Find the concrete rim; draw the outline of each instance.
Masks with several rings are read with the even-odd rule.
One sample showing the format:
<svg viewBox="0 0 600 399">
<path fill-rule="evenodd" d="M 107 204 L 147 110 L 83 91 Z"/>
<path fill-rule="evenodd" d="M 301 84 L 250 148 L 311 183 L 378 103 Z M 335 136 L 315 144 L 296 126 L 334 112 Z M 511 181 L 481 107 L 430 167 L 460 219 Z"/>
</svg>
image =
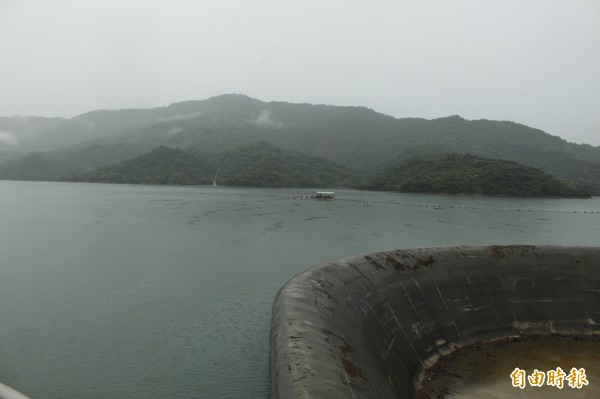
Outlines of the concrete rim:
<svg viewBox="0 0 600 399">
<path fill-rule="evenodd" d="M 458 347 L 480 341 L 530 334 L 559 334 L 592 335 L 600 333 L 600 247 L 580 247 L 513 245 L 491 245 L 418 248 L 378 252 L 341 259 L 300 273 L 283 286 L 275 298 L 272 317 L 270 370 L 272 398 L 413 398 L 424 370 L 440 357 Z"/>
</svg>

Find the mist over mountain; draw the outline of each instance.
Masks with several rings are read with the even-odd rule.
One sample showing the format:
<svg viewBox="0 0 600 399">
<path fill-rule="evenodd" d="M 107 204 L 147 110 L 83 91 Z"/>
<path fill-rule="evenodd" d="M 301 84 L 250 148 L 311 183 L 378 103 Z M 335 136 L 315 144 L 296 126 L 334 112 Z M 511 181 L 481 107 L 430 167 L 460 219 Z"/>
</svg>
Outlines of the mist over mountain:
<svg viewBox="0 0 600 399">
<path fill-rule="evenodd" d="M 151 109 L 101 110 L 86 113 L 70 119 L 24 117 L 0 118 L 0 178 L 23 180 L 62 180 L 72 173 L 85 173 L 137 157 L 161 146 L 181 149 L 208 159 L 258 141 L 267 142 L 286 151 L 295 151 L 310 157 L 319 157 L 352 171 L 355 181 L 365 181 L 391 162 L 398 162 L 422 153 L 449 152 L 467 153 L 483 157 L 517 162 L 535 167 L 562 179 L 584 186 L 593 193 L 600 193 L 600 147 L 570 143 L 537 129 L 509 121 L 467 120 L 455 115 L 431 120 L 416 118 L 397 119 L 363 107 L 347 107 L 262 101 L 238 94 L 229 94 L 198 101 L 187 101 Z"/>
</svg>

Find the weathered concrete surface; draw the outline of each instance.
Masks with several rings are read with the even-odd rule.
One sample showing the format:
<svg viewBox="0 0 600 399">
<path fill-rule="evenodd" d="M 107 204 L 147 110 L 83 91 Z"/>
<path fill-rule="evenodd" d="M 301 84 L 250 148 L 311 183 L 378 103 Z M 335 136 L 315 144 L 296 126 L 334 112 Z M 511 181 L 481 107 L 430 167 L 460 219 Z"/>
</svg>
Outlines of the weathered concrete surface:
<svg viewBox="0 0 600 399">
<path fill-rule="evenodd" d="M 271 398 L 413 398 L 425 368 L 433 364 L 439 356 L 450 352 L 455 348 L 483 340 L 530 334 L 600 334 L 600 247 L 517 246 L 445 247 L 389 251 L 348 258 L 311 269 L 293 278 L 280 290 L 274 302 L 271 330 Z"/>
<path fill-rule="evenodd" d="M 24 395 L 5 385 L 1 383 L 0 384 L 0 399 L 30 399 Z"/>
</svg>

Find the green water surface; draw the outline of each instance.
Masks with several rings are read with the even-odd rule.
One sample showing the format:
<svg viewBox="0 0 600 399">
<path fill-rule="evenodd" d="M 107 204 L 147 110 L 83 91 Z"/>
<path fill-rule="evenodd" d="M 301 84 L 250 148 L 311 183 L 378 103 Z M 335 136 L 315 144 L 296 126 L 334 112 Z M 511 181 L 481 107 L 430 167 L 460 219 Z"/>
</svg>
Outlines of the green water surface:
<svg viewBox="0 0 600 399">
<path fill-rule="evenodd" d="M 0 181 L 0 381 L 34 398 L 266 398 L 268 394 L 268 347 L 271 303 L 279 287 L 298 272 L 333 259 L 378 250 L 438 245 L 473 244 L 529 244 L 600 245 L 600 199 L 528 199 L 411 195 L 338 190 L 338 201 L 326 202 L 287 199 L 298 194 L 297 190 L 206 187 L 178 187 Z"/>
</svg>

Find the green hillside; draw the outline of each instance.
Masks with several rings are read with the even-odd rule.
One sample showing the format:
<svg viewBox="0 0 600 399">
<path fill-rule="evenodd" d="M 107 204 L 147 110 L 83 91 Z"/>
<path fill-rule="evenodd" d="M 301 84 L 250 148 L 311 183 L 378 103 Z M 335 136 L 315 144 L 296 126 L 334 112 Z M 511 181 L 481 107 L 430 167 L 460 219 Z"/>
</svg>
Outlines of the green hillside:
<svg viewBox="0 0 600 399">
<path fill-rule="evenodd" d="M 372 190 L 425 193 L 474 194 L 525 197 L 577 197 L 584 198 L 589 197 L 589 193 L 578 187 L 557 179 L 538 169 L 513 162 L 493 159 L 487 159 L 467 154 L 443 154 L 416 157 L 406 161 L 398 162 L 387 167 L 377 174 L 365 187 Z"/>
<path fill-rule="evenodd" d="M 219 183 L 225 185 L 263 187 L 338 187 L 350 185 L 352 176 L 349 170 L 325 159 L 308 156 L 298 152 L 281 149 L 267 142 L 259 142 L 246 145 L 224 152 L 216 159 L 215 163 L 219 168 Z"/>
<path fill-rule="evenodd" d="M 100 168 L 86 173 L 75 173 L 68 175 L 63 179 L 73 181 L 123 183 L 197 185 L 211 184 L 218 171 L 218 185 L 264 187 L 325 187 L 348 185 L 352 178 L 348 170 L 327 160 L 307 156 L 297 152 L 284 150 L 264 141 L 249 144 L 208 157 L 197 149 L 189 152 L 178 149 L 161 146 L 150 152 L 119 163 L 113 166 Z"/>
<path fill-rule="evenodd" d="M 212 181 L 209 166 L 197 158 L 179 149 L 174 149 L 161 146 L 150 152 L 110 167 L 100 168 L 88 173 L 70 175 L 66 179 L 74 181 L 100 182 L 142 184 L 165 184 L 174 185 L 207 184 Z"/>
<path fill-rule="evenodd" d="M 199 101 L 187 101 L 152 109 L 98 110 L 69 119 L 53 120 L 40 119 L 32 126 L 15 119 L 0 118 L 0 129 L 15 135 L 14 145 L 3 149 L 0 166 L 0 179 L 33 180 L 59 180 L 74 173 L 84 173 L 142 155 L 162 145 L 187 151 L 208 161 L 218 155 L 257 141 L 265 141 L 283 149 L 331 161 L 350 169 L 357 181 L 365 181 L 374 176 L 380 168 L 395 160 L 407 160 L 421 153 L 444 152 L 470 153 L 481 157 L 519 162 L 542 170 L 564 180 L 581 185 L 594 194 L 600 194 L 600 147 L 574 144 L 540 130 L 509 121 L 469 120 L 454 116 L 430 120 L 415 118 L 396 119 L 364 107 L 347 107 L 277 102 L 265 102 L 242 95 L 230 94 Z M 49 146 L 48 142 L 62 143 L 62 147 Z M 34 149 L 38 152 L 33 156 L 28 149 Z"/>
</svg>

